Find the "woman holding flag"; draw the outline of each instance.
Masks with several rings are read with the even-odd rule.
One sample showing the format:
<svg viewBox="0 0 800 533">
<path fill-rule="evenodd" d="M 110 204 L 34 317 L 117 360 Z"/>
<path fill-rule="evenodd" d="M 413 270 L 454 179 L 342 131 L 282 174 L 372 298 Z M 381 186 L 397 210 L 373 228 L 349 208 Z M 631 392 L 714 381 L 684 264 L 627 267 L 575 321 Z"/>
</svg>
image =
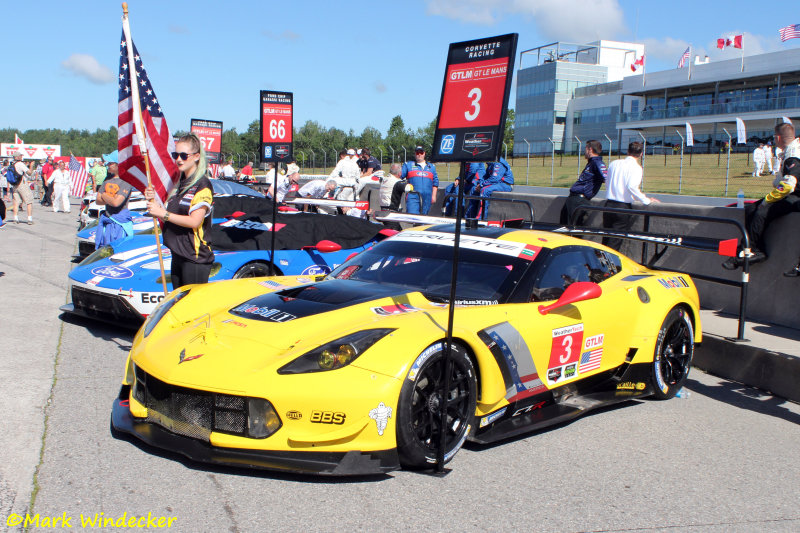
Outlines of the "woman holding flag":
<svg viewBox="0 0 800 533">
<path fill-rule="evenodd" d="M 206 176 L 207 162 L 203 146 L 196 134 L 189 134 L 180 138 L 175 145 L 175 151 L 171 154 L 180 172 L 180 179 L 174 194 L 168 200 L 165 208 L 158 199 L 152 185 L 145 189 L 145 196 L 148 201 L 148 210 L 151 215 L 163 221 L 163 243 L 171 252 L 171 276 L 173 289 L 190 284 L 207 283 L 214 258 L 214 255 L 206 239 L 211 228 L 211 215 L 213 203 L 213 186 Z"/>
</svg>

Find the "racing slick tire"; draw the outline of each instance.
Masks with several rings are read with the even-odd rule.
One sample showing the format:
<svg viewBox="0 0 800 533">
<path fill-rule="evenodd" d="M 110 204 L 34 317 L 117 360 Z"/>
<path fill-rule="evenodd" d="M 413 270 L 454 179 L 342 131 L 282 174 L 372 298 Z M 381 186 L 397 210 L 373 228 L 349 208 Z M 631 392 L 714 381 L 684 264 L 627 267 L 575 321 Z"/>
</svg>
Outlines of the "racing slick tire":
<svg viewBox="0 0 800 533">
<path fill-rule="evenodd" d="M 444 343 L 437 342 L 426 349 L 416 358 L 403 384 L 398 402 L 397 425 L 397 447 L 401 465 L 405 468 L 414 469 L 430 468 L 436 464 L 437 452 L 441 437 L 441 405 L 444 373 Z M 451 355 L 450 388 L 448 399 L 447 437 L 444 455 L 445 463 L 450 461 L 461 447 L 469 434 L 473 421 L 476 406 L 477 388 L 474 366 L 463 347 L 453 344 Z"/>
<path fill-rule="evenodd" d="M 683 386 L 688 377 L 694 353 L 694 334 L 692 322 L 688 312 L 684 308 L 678 307 L 672 309 L 666 317 L 658 333 L 654 355 L 652 378 L 655 399 L 663 400 L 673 398 Z"/>
<path fill-rule="evenodd" d="M 233 279 L 237 279 L 259 277 L 264 277 L 274 275 L 278 275 L 275 271 L 271 270 L 269 263 L 259 262 L 252 262 L 246 264 L 239 268 L 233 276 Z"/>
</svg>

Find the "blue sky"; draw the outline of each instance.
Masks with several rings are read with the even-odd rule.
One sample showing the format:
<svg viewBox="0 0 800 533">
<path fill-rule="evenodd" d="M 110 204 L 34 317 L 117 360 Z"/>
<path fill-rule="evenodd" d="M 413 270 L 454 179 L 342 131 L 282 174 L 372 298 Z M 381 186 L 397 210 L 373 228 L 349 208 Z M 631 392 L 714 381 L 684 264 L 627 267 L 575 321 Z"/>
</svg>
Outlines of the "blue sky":
<svg viewBox="0 0 800 533">
<path fill-rule="evenodd" d="M 800 21 L 800 9 L 794 18 L 787 18 L 788 4 L 756 4 L 739 0 L 724 2 L 619 0 L 413 0 L 398 2 L 365 2 L 234 0 L 223 2 L 204 0 L 129 0 L 131 31 L 171 129 L 188 129 L 190 118 L 218 119 L 242 132 L 258 115 L 259 89 L 270 89 L 294 92 L 296 128 L 309 120 L 359 133 L 368 125 L 385 133 L 393 116 L 400 114 L 409 128 L 425 126 L 437 113 L 448 43 L 514 32 L 520 33 L 518 52 L 555 41 L 588 42 L 601 38 L 646 43 L 647 71 L 675 68 L 682 51 L 691 43 L 696 54 L 708 53 L 712 60 L 738 57 L 739 50 L 716 50 L 716 37 L 744 33 L 746 55 L 800 46 L 800 38 L 780 43 L 777 29 Z M 33 1 L 15 8 L 19 13 L 13 20 L 4 15 L 2 47 L 8 57 L 0 90 L 0 127 L 82 129 L 106 128 L 116 124 L 117 73 L 122 6 L 114 0 Z"/>
</svg>

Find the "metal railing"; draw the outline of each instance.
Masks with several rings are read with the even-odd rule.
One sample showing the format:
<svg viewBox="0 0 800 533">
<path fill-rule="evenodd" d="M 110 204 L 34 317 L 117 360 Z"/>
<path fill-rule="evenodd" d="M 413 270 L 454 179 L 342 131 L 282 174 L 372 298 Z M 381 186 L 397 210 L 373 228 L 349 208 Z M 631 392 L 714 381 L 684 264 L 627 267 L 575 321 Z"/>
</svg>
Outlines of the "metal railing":
<svg viewBox="0 0 800 533">
<path fill-rule="evenodd" d="M 724 218 L 607 207 L 590 205 L 582 205 L 577 207 L 569 221 L 567 232 L 571 234 L 584 234 L 633 240 L 643 242 L 640 263 L 654 270 L 672 270 L 684 273 L 698 279 L 724 285 L 740 287 L 738 326 L 736 340 L 744 340 L 744 331 L 746 320 L 746 312 L 750 264 L 749 258 L 750 248 L 749 236 L 743 224 L 736 220 Z M 698 273 L 659 268 L 654 264 L 663 256 L 669 246 L 686 248 L 703 252 L 718 252 L 719 239 L 678 235 L 650 234 L 650 221 L 653 217 L 721 224 L 735 227 L 740 234 L 743 252 L 741 281 L 732 280 Z M 578 227 L 574 225 L 582 211 L 597 211 L 605 213 L 616 213 L 643 217 L 643 231 L 640 235 L 635 232 L 624 233 L 602 228 Z M 648 259 L 648 246 L 652 242 L 655 246 L 654 255 Z M 658 244 L 665 245 L 664 251 L 658 252 Z"/>
<path fill-rule="evenodd" d="M 800 107 L 800 97 L 794 96 L 770 99 L 715 103 L 716 104 L 683 105 L 652 109 L 646 109 L 635 112 L 624 112 L 618 114 L 618 122 L 634 122 L 652 120 L 659 120 L 697 116 L 735 114 L 740 113 L 794 109 Z"/>
</svg>

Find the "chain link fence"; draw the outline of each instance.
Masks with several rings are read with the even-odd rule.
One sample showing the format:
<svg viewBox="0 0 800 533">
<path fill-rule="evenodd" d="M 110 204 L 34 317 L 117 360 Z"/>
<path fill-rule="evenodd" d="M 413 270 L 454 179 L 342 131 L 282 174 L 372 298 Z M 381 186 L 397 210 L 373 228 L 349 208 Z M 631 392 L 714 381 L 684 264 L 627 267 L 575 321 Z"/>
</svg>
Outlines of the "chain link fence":
<svg viewBox="0 0 800 533">
<path fill-rule="evenodd" d="M 680 149 L 649 147 L 641 162 L 644 170 L 642 190 L 647 192 L 704 196 L 736 197 L 740 188 L 747 198 L 762 198 L 772 187 L 774 159 L 765 164 L 760 176 L 754 176 L 754 166 L 751 152 L 729 152 L 724 148 L 718 153 L 696 154 L 686 150 L 681 156 Z M 515 185 L 570 187 L 575 181 L 586 163 L 584 156 L 557 153 L 514 157 L 508 159 L 515 176 Z M 625 155 L 603 156 L 606 164 Z"/>
<path fill-rule="evenodd" d="M 648 146 L 642 161 L 644 172 L 642 190 L 648 193 L 660 193 L 728 197 L 735 198 L 741 188 L 746 198 L 761 198 L 772 188 L 772 170 L 769 163 L 774 164 L 774 160 L 764 165 L 762 175 L 755 177 L 751 151 L 729 152 L 725 147 L 714 153 L 695 153 L 689 148 L 685 148 L 682 156 L 679 147 Z M 583 156 L 556 152 L 552 154 L 507 157 L 514 173 L 516 185 L 571 187 L 587 162 Z M 334 168 L 338 154 L 296 150 L 295 155 L 303 173 L 321 175 L 330 173 Z M 372 153 L 375 157 L 381 159 L 383 170 L 387 173 L 392 162 L 403 163 L 406 157 L 413 157 L 413 147 L 408 147 L 405 153 Z M 451 183 L 457 176 L 459 171 L 459 163 L 439 164 L 437 168 L 440 180 Z M 625 156 L 616 153 L 611 156 L 604 154 L 606 164 Z"/>
</svg>

